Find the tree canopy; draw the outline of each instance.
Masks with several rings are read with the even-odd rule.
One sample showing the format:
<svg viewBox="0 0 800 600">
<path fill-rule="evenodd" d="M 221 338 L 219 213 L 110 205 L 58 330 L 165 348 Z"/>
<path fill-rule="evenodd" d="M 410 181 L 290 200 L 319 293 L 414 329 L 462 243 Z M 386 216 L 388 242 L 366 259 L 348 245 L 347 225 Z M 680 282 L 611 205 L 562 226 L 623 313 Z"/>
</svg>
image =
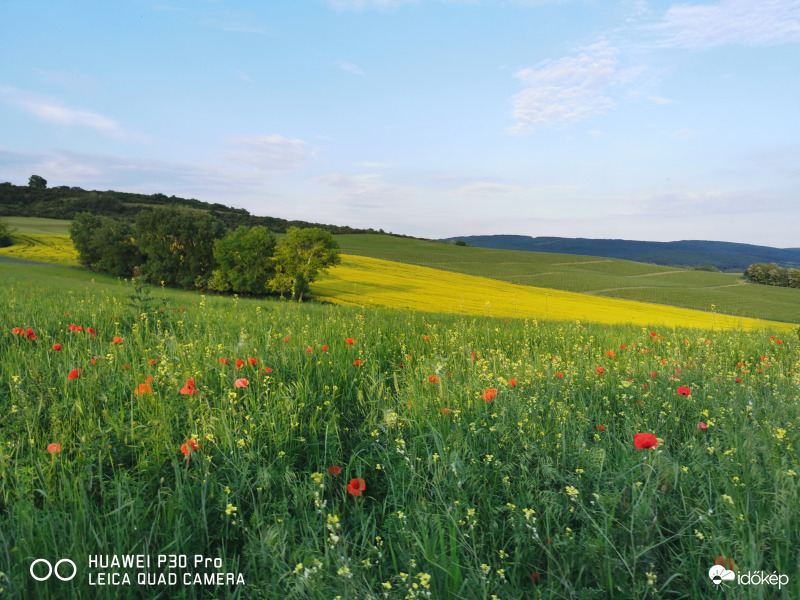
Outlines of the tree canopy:
<svg viewBox="0 0 800 600">
<path fill-rule="evenodd" d="M 211 287 L 221 291 L 232 291 L 236 293 L 263 294 L 267 292 L 269 283 L 275 274 L 275 265 L 273 255 L 277 242 L 275 236 L 264 227 L 259 226 L 251 228 L 242 226 L 217 240 L 214 247 L 214 257 L 218 266 L 214 272 Z"/>
<path fill-rule="evenodd" d="M 271 285 L 272 289 L 281 293 L 290 290 L 292 298 L 302 302 L 303 297 L 309 290 L 310 283 L 314 281 L 320 273 L 324 272 L 327 268 L 340 262 L 339 248 L 338 244 L 330 233 L 317 228 L 302 229 L 294 228 L 289 229 L 286 236 L 279 241 L 275 253 L 276 273 Z"/>
</svg>

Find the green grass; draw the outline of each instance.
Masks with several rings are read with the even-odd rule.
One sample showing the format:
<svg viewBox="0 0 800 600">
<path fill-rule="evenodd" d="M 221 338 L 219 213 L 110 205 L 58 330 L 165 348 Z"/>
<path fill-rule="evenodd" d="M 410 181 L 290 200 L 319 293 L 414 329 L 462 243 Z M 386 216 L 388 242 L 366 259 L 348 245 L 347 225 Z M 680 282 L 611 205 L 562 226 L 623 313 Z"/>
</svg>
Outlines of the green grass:
<svg viewBox="0 0 800 600">
<path fill-rule="evenodd" d="M 335 236 L 344 253 L 371 257 L 503 280 L 512 283 L 663 304 L 708 311 L 712 309 L 727 314 L 794 323 L 800 323 L 800 290 L 751 284 L 736 274 L 712 273 L 672 267 L 664 267 L 614 259 L 568 255 L 462 247 L 444 243 L 376 235 L 357 234 Z"/>
<path fill-rule="evenodd" d="M 159 289 L 137 290 L 129 283 L 65 268 L 37 269 L 5 265 L 0 272 L 0 545 L 3 598 L 343 598 L 525 599 L 534 598 L 787 598 L 800 597 L 800 486 L 797 467 L 800 355 L 797 338 L 771 339 L 770 332 L 728 332 L 476 318 L 205 296 Z M 221 560 L 223 572 L 242 573 L 246 586 L 89 586 L 89 554 L 200 555 Z M 789 585 L 715 589 L 707 572 L 720 554 L 735 561 L 742 571 L 788 574 Z M 78 576 L 70 582 L 32 580 L 28 570 L 36 557 L 55 561 L 64 556 L 77 562 Z M 659 448 L 637 451 L 632 442 L 638 432 L 655 433 Z M 361 477 L 367 486 L 361 498 L 347 493 L 348 481 Z M 194 438 L 199 449 L 185 457 L 180 446 Z M 197 395 L 180 394 L 188 378 L 194 378 Z M 97 329 L 97 336 L 68 329 L 71 323 Z M 38 339 L 11 333 L 13 327 L 32 328 Z M 83 375 L 70 381 L 66 374 L 78 367 Z M 679 385 L 691 388 L 690 397 L 676 394 Z M 61 444 L 61 452 L 48 454 L 50 443 Z M 134 393 L 153 376 L 146 394 Z M 248 387 L 236 388 L 237 378 L 248 378 Z"/>
<path fill-rule="evenodd" d="M 31 217 L 1 216 L 0 219 L 16 230 L 17 233 L 28 234 L 61 235 L 69 235 L 69 227 L 72 221 L 66 220 L 51 219 Z"/>
</svg>

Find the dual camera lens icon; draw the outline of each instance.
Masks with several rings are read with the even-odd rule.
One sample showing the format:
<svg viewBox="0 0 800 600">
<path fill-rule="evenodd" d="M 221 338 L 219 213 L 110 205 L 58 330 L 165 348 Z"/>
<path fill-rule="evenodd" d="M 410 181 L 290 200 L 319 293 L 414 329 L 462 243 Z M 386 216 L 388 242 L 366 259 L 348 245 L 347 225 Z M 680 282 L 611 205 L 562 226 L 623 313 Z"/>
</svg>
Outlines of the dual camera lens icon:
<svg viewBox="0 0 800 600">
<path fill-rule="evenodd" d="M 44 581 L 49 579 L 53 574 L 62 581 L 69 581 L 73 579 L 78 571 L 76 565 L 71 559 L 62 559 L 55 563 L 54 567 L 48 560 L 40 558 L 33 561 L 30 567 L 30 571 L 31 577 L 38 581 Z M 68 576 L 62 575 L 59 568 L 62 563 L 65 563 L 72 566 L 72 573 Z M 35 573 L 35 567 L 39 563 L 44 563 L 46 566 L 47 574 L 43 576 L 39 576 Z M 42 569 L 36 569 L 36 571 L 42 572 Z"/>
</svg>

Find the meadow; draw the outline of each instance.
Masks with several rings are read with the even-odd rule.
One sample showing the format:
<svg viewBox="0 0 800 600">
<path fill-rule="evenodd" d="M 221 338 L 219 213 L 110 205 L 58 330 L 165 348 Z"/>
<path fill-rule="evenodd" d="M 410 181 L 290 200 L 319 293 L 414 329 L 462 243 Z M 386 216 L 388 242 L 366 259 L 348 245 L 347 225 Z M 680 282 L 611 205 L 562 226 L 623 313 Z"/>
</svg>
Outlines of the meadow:
<svg viewBox="0 0 800 600">
<path fill-rule="evenodd" d="M 4 264 L 0 272 L 0 558 L 3 598 L 484 598 L 753 598 L 799 598 L 800 487 L 797 464 L 800 370 L 797 335 L 771 328 L 729 331 L 458 315 L 209 296 L 141 286 L 68 268 L 35 269 Z M 189 556 L 189 566 L 151 566 L 152 576 L 176 574 L 180 583 L 137 584 L 138 567 L 97 568 L 88 558 L 95 555 Z M 728 581 L 718 590 L 707 574 L 716 561 L 740 574 L 758 571 L 786 575 L 787 583 L 751 585 Z M 36 581 L 28 574 L 34 559 L 75 561 L 76 579 Z M 243 577 L 244 584 L 180 584 L 205 569 L 192 564 L 195 554 L 220 562 L 209 570 Z M 95 587 L 100 571 L 131 574 L 132 584 Z"/>
</svg>

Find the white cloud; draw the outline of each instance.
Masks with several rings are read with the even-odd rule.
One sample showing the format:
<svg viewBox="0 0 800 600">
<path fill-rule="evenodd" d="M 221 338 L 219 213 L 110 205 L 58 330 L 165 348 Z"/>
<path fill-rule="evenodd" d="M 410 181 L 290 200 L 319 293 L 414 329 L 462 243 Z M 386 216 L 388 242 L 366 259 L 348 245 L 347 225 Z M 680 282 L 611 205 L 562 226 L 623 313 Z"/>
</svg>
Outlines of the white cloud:
<svg viewBox="0 0 800 600">
<path fill-rule="evenodd" d="M 656 33 L 660 38 L 653 44 L 658 47 L 680 47 L 702 49 L 728 44 L 739 44 L 751 46 L 771 45 L 792 42 L 800 42 L 800 2 L 793 0 L 724 0 L 715 4 L 704 4 L 700 5 L 678 4 L 668 9 L 661 22 L 645 26 L 646 30 Z"/>
<path fill-rule="evenodd" d="M 127 131 L 115 120 L 95 112 L 70 108 L 51 98 L 34 93 L 9 87 L 0 87 L 0 100 L 18 108 L 46 122 L 61 126 L 85 128 L 94 130 L 104 135 L 115 138 L 133 138 L 138 136 L 132 132 Z"/>
<path fill-rule="evenodd" d="M 328 5 L 337 10 L 348 10 L 359 11 L 368 8 L 390 9 L 407 4 L 415 3 L 419 0 L 327 0 Z"/>
<path fill-rule="evenodd" d="M 412 193 L 409 189 L 401 186 L 384 182 L 379 174 L 364 174 L 350 176 L 338 173 L 331 173 L 312 178 L 311 182 L 339 190 L 333 201 L 350 206 L 367 207 L 385 207 L 405 198 Z"/>
<path fill-rule="evenodd" d="M 352 63 L 340 60 L 335 63 L 339 68 L 345 71 L 361 76 L 365 75 L 364 71 L 358 66 Z"/>
<path fill-rule="evenodd" d="M 636 70 L 617 71 L 618 50 L 603 40 L 585 48 L 576 56 L 565 57 L 554 61 L 546 61 L 534 67 L 521 70 L 515 74 L 526 88 L 513 97 L 512 116 L 518 123 L 508 131 L 515 134 L 528 134 L 539 128 L 564 126 L 605 114 L 616 107 L 614 100 L 607 95 L 609 88 L 618 83 L 629 83 L 636 75 Z"/>
<path fill-rule="evenodd" d="M 293 170 L 302 167 L 316 154 L 304 140 L 278 135 L 267 135 L 244 138 L 232 138 L 225 141 L 237 150 L 225 154 L 224 158 L 234 162 L 249 165 L 263 171 Z"/>
<path fill-rule="evenodd" d="M 676 102 L 673 100 L 657 96 L 647 96 L 647 100 L 660 105 L 666 105 L 673 104 Z"/>
<path fill-rule="evenodd" d="M 522 187 L 518 185 L 504 184 L 492 182 L 476 182 L 450 191 L 451 194 L 462 195 L 501 195 L 512 194 L 521 191 Z"/>
</svg>

